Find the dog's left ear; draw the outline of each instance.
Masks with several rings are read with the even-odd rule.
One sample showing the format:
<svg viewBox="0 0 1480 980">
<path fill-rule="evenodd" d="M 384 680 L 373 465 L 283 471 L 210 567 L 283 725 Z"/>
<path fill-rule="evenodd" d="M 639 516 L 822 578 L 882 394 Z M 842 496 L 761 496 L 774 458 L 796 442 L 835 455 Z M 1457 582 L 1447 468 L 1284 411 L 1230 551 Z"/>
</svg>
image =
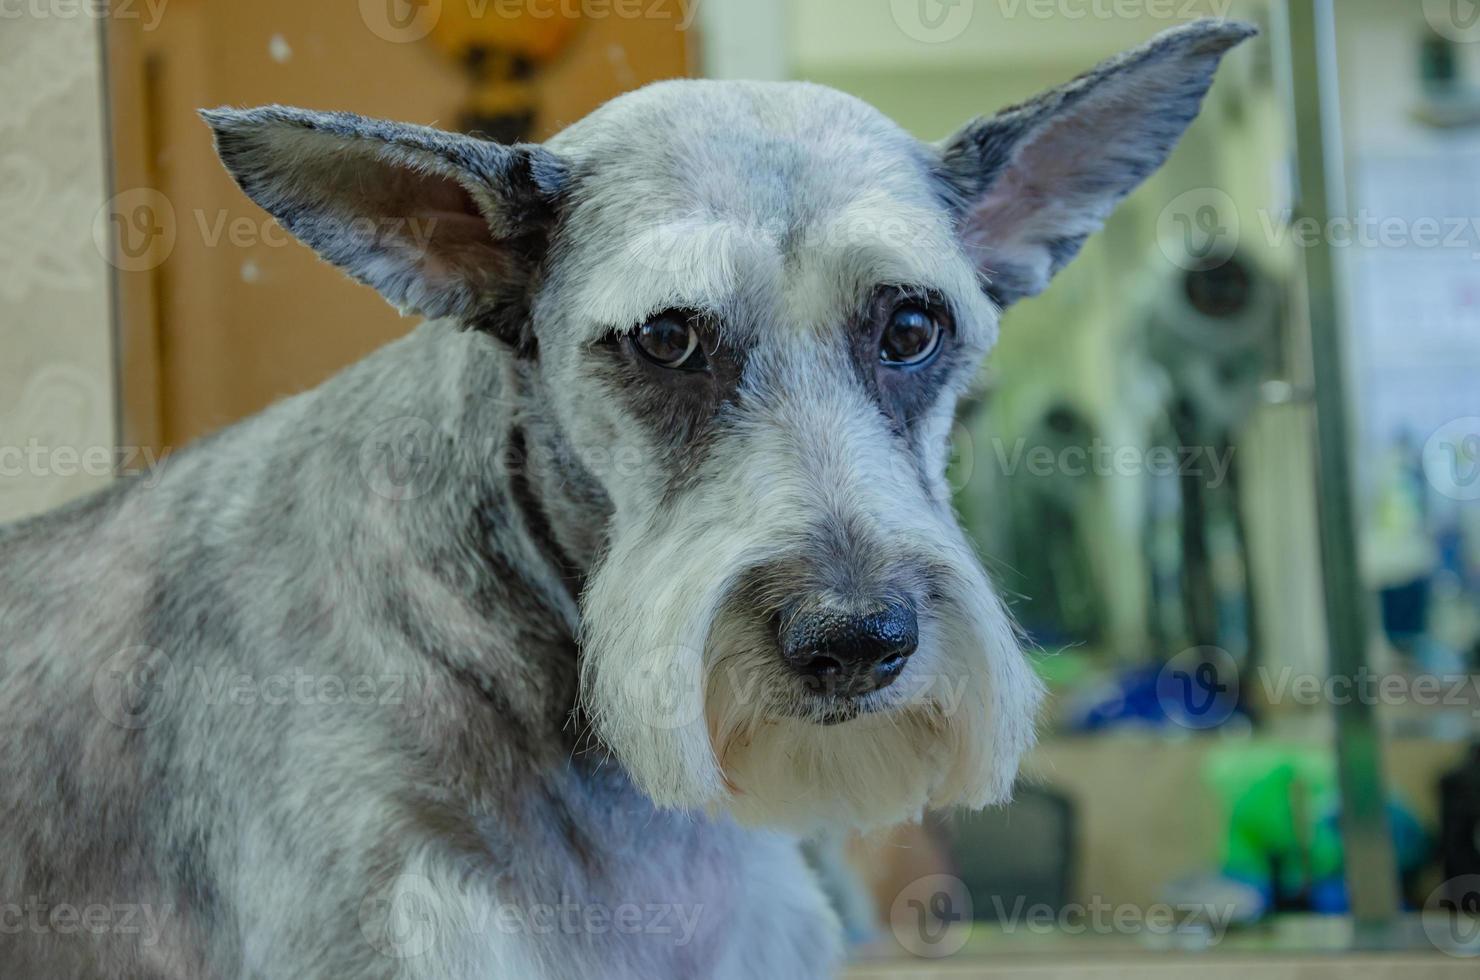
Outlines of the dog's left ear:
<svg viewBox="0 0 1480 980">
<path fill-rule="evenodd" d="M 1068 84 L 991 118 L 976 120 L 939 145 L 941 174 L 957 207 L 960 234 L 994 298 L 1002 307 L 1042 291 L 1054 275 L 1077 253 L 1087 237 L 1101 227 L 1116 205 L 1164 162 L 1198 112 L 1223 54 L 1258 31 L 1249 24 L 1204 19 L 1163 33 L 1144 46 L 1110 60 Z"/>
<path fill-rule="evenodd" d="M 217 150 L 225 166 L 244 192 L 294 235 L 355 278 L 373 287 L 401 310 L 430 317 L 452 317 L 525 350 L 531 344 L 522 310 L 529 278 L 543 251 L 566 175 L 564 163 L 540 145 L 503 145 L 464 135 L 341 113 L 272 106 L 248 110 L 217 109 L 201 113 L 215 133 Z"/>
</svg>

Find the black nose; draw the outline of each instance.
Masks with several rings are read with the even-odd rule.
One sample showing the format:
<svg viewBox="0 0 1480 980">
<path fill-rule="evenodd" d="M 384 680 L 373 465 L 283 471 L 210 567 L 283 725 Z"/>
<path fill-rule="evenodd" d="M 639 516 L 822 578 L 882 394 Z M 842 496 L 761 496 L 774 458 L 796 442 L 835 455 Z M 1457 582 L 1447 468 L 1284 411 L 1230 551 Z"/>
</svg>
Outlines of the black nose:
<svg viewBox="0 0 1480 980">
<path fill-rule="evenodd" d="M 860 615 L 833 611 L 803 612 L 788 618 L 780 638 L 783 656 L 815 692 L 841 696 L 855 696 L 883 688 L 894 681 L 919 642 L 916 612 L 906 603 L 892 602 L 876 611 Z"/>
</svg>

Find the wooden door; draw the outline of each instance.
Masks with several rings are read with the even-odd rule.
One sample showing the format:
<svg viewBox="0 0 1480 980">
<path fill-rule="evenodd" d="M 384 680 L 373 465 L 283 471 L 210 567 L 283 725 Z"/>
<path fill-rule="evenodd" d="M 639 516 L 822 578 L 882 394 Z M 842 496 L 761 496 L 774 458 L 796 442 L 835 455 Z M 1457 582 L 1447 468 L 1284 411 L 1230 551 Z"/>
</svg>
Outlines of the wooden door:
<svg viewBox="0 0 1480 980">
<path fill-rule="evenodd" d="M 471 90 L 467 69 L 414 29 L 400 30 L 407 16 L 450 15 L 454 2 L 486 16 L 509 16 L 510 0 L 364 0 L 314 4 L 297 0 L 172 0 L 155 10 L 140 0 L 121 0 L 109 21 L 110 89 L 122 234 L 142 236 L 120 254 L 118 270 L 124 441 L 169 450 L 314 384 L 412 327 L 368 288 L 355 284 L 293 240 L 236 189 L 216 159 L 197 108 L 281 103 L 361 113 L 454 129 Z M 658 79 L 687 75 L 693 68 L 687 16 L 677 0 L 518 0 L 529 7 L 583 12 L 566 46 L 530 79 L 538 100 L 534 137 L 544 137 L 619 93 Z"/>
</svg>

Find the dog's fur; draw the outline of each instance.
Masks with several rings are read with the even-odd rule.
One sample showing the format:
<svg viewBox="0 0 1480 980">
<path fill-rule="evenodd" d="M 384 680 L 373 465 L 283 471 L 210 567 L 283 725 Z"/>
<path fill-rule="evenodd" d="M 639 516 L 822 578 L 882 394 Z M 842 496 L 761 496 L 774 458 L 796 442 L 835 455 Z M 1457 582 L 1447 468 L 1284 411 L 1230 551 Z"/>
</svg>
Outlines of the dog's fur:
<svg viewBox="0 0 1480 980">
<path fill-rule="evenodd" d="M 1001 605 L 952 515 L 943 477 L 954 405 L 996 335 L 999 307 L 1040 290 L 1125 194 L 1162 162 L 1196 112 L 1221 55 L 1251 32 L 1241 25 L 1205 21 L 1173 31 L 1046 96 L 925 146 L 857 100 L 815 85 L 669 81 L 620 97 L 543 145 L 504 146 L 422 128 L 283 108 L 206 113 L 225 164 L 247 193 L 308 244 L 428 323 L 326 383 L 174 455 L 156 489 L 128 483 L 0 532 L 0 958 L 6 977 L 817 977 L 842 955 L 833 916 L 797 854 L 796 833 L 912 819 L 925 807 L 1002 802 L 1031 739 L 1038 687 Z M 851 610 L 887 595 L 918 609 L 921 643 L 898 682 L 851 705 L 858 717 L 828 725 L 778 654 L 777 622 L 800 606 Z M 940 358 L 912 372 L 879 366 L 875 307 L 897 291 L 937 305 L 950 326 Z M 624 338 L 646 317 L 670 307 L 704 313 L 710 373 L 669 372 L 635 358 Z"/>
</svg>

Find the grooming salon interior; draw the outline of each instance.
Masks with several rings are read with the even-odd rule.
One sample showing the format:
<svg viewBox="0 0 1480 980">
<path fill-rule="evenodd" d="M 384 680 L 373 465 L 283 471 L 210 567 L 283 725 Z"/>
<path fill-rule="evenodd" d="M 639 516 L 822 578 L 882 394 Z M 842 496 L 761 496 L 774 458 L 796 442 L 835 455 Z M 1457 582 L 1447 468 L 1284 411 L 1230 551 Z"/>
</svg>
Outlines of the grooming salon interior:
<svg viewBox="0 0 1480 980">
<path fill-rule="evenodd" d="M 146 478 L 170 452 L 324 378 L 405 332 L 412 323 L 267 221 L 216 162 L 196 108 L 276 103 L 349 111 L 513 139 L 541 140 L 619 93 L 671 76 L 810 80 L 858 95 L 925 140 L 1033 95 L 1180 22 L 1206 16 L 1246 19 L 1262 31 L 1227 57 L 1201 114 L 1166 166 L 1135 192 L 1042 295 L 1014 305 L 952 432 L 949 478 L 957 512 L 1029 642 L 1050 698 L 1011 805 L 978 813 L 929 812 L 920 823 L 831 843 L 827 856 L 857 977 L 1457 977 L 1480 971 L 1480 5 L 1470 0 L 639 0 L 421 0 L 131 0 L 0 3 L 0 463 L 0 521 L 40 513 L 130 472 Z M 82 447 L 76 458 L 35 465 L 37 446 Z"/>
</svg>

